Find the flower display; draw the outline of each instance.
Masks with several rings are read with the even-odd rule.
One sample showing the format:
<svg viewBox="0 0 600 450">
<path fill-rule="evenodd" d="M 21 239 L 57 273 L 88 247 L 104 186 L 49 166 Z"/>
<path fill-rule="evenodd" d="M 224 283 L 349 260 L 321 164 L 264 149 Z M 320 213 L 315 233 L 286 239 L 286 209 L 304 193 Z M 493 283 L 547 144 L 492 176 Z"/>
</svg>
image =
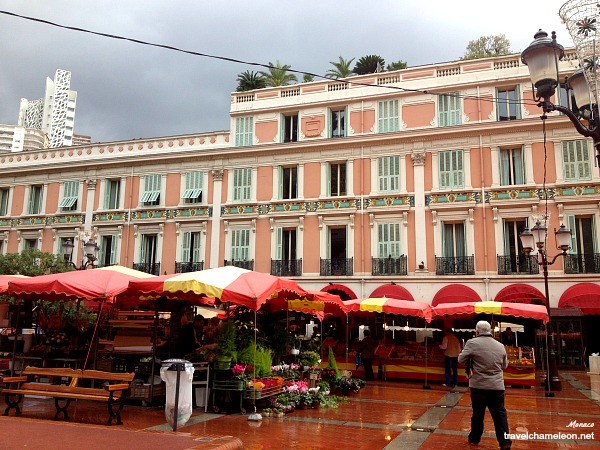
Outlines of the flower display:
<svg viewBox="0 0 600 450">
<path fill-rule="evenodd" d="M 246 373 L 245 375 L 246 370 L 246 366 L 244 366 L 240 364 L 236 364 L 231 368 L 233 375 L 233 379 L 245 381 L 247 378 Z"/>
</svg>

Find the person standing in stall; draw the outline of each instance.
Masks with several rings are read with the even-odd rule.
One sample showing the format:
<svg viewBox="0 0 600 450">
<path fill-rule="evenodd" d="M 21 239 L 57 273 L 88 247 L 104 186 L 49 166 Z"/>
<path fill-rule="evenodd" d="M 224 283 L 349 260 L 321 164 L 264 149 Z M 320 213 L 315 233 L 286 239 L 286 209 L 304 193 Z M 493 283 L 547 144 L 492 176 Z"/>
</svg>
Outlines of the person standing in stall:
<svg viewBox="0 0 600 450">
<path fill-rule="evenodd" d="M 439 348 L 444 351 L 445 367 L 445 379 L 446 383 L 442 385 L 449 387 L 456 387 L 458 383 L 458 359 L 461 349 L 460 341 L 458 339 L 454 334 L 452 328 L 447 328 L 445 331 L 445 335 Z"/>
</svg>

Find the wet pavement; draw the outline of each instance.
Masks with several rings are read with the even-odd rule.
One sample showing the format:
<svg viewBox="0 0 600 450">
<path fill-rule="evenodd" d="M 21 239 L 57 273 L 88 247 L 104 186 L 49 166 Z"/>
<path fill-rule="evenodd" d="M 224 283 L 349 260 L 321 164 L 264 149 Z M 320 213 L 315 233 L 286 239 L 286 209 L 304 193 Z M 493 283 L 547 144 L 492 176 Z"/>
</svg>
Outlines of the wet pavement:
<svg viewBox="0 0 600 450">
<path fill-rule="evenodd" d="M 52 399 L 25 398 L 22 416 L 0 417 L 0 449 L 26 448 L 31 449 L 131 448 L 208 449 L 220 448 L 271 449 L 462 449 L 467 448 L 467 436 L 470 427 L 471 409 L 468 389 L 461 385 L 452 393 L 439 384 L 431 384 L 429 390 L 423 389 L 423 382 L 374 381 L 336 409 L 327 408 L 298 410 L 281 418 L 265 418 L 260 422 L 250 422 L 247 417 L 236 412 L 225 414 L 204 413 L 203 408 L 195 409 L 188 423 L 174 434 L 166 422 L 163 407 L 145 407 L 135 404 L 127 404 L 122 413 L 124 425 L 108 427 L 104 425 L 107 416 L 106 405 L 83 401 L 71 404 L 69 422 L 53 421 L 54 403 Z M 584 372 L 561 372 L 563 389 L 552 398 L 544 396 L 544 388 L 539 385 L 531 389 L 507 388 L 506 403 L 511 433 L 529 434 L 528 440 L 514 440 L 512 449 L 558 449 L 600 447 L 600 375 L 589 375 Z M 491 417 L 486 413 L 484 435 L 478 449 L 498 449 Z M 565 436 L 545 436 L 559 433 L 584 435 L 594 433 L 594 438 Z"/>
</svg>

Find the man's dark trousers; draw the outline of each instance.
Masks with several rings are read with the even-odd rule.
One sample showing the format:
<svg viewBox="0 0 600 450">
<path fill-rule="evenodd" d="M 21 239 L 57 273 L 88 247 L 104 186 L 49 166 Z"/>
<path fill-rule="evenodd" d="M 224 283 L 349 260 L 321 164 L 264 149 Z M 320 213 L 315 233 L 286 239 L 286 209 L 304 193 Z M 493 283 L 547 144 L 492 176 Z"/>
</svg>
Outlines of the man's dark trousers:
<svg viewBox="0 0 600 450">
<path fill-rule="evenodd" d="M 492 417 L 495 428 L 496 436 L 501 448 L 510 448 L 512 441 L 505 437 L 505 433 L 509 432 L 507 413 L 504 404 L 505 390 L 487 390 L 470 388 L 473 413 L 471 421 L 471 431 L 468 438 L 471 443 L 479 443 L 484 430 L 484 416 L 486 407 L 488 408 Z"/>
</svg>

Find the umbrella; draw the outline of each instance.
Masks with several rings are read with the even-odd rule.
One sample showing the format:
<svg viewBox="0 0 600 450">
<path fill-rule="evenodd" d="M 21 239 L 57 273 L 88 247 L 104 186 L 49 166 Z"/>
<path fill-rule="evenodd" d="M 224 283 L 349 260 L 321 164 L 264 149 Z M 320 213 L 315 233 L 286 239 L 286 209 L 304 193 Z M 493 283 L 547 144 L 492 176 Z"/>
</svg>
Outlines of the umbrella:
<svg viewBox="0 0 600 450">
<path fill-rule="evenodd" d="M 316 315 L 320 321 L 326 316 L 334 315 L 339 316 L 344 316 L 347 312 L 346 304 L 341 300 L 339 296 L 326 292 L 307 290 L 308 294 L 305 298 L 291 299 L 273 298 L 268 301 L 268 306 L 273 311 L 288 310 Z"/>
<path fill-rule="evenodd" d="M 58 300 L 76 300 L 83 299 L 87 306 L 104 301 L 113 302 L 116 295 L 124 291 L 129 285 L 130 280 L 151 278 L 155 276 L 122 266 L 115 265 L 96 269 L 75 271 L 44 275 L 28 278 L 20 278 L 10 281 L 6 293 L 15 297 L 26 298 L 36 296 L 43 300 L 49 301 Z"/>
<path fill-rule="evenodd" d="M 206 270 L 177 274 L 164 275 L 149 279 L 141 280 L 132 280 L 123 296 L 142 296 L 157 297 L 164 296 L 168 298 L 191 299 L 197 298 L 202 296 L 218 298 L 223 302 L 231 302 L 256 311 L 270 298 L 296 299 L 305 297 L 308 293 L 294 281 L 264 273 L 252 271 L 232 266 L 226 266 Z"/>
<path fill-rule="evenodd" d="M 384 298 L 372 298 L 358 299 L 345 302 L 345 305 L 348 309 L 348 313 L 361 311 L 370 312 L 375 312 L 396 315 L 402 315 L 413 316 L 423 318 L 429 323 L 432 318 L 432 309 L 429 303 L 406 300 L 402 300 L 383 297 Z"/>
<path fill-rule="evenodd" d="M 0 294 L 4 294 L 6 291 L 10 282 L 15 280 L 19 280 L 28 278 L 28 277 L 21 275 L 0 275 Z"/>
<path fill-rule="evenodd" d="M 493 314 L 526 318 L 541 320 L 545 323 L 548 322 L 548 313 L 546 307 L 542 305 L 502 302 L 483 301 L 479 302 L 445 303 L 433 307 L 433 317 L 456 316 L 482 314 Z"/>
</svg>

